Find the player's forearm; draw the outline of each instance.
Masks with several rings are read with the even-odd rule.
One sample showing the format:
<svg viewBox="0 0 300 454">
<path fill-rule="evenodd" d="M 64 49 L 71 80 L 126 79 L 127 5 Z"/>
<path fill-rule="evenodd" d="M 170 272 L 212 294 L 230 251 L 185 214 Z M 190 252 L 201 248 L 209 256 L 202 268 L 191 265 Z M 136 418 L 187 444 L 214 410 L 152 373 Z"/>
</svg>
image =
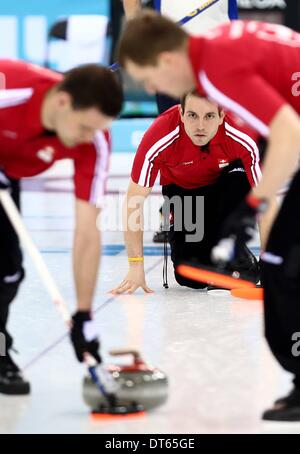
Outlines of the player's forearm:
<svg viewBox="0 0 300 454">
<path fill-rule="evenodd" d="M 123 220 L 124 236 L 128 257 L 143 257 L 143 240 L 144 218 L 143 220 L 144 204 L 146 199 L 153 188 L 146 188 L 138 185 L 131 180 L 125 198 L 123 208 Z M 132 268 L 136 263 L 143 267 L 143 262 L 132 262 L 131 264 Z"/>
<path fill-rule="evenodd" d="M 300 122 L 298 117 L 294 111 L 288 106 L 284 106 L 276 116 L 272 123 L 271 128 L 268 147 L 265 160 L 263 166 L 263 177 L 258 186 L 252 191 L 257 197 L 271 199 L 275 197 L 277 192 L 282 188 L 297 170 L 299 167 L 300 145 Z"/>
<path fill-rule="evenodd" d="M 125 231 L 124 234 L 125 245 L 126 247 L 128 257 L 143 257 L 143 232 L 141 231 Z"/>
<path fill-rule="evenodd" d="M 100 259 L 101 247 L 101 240 L 99 232 L 95 229 L 94 234 L 85 234 L 81 232 L 75 232 L 73 254 L 73 265 L 77 299 L 77 309 L 83 311 L 90 310 L 92 306 L 93 297 L 96 285 Z"/>
<path fill-rule="evenodd" d="M 126 18 L 129 19 L 135 16 L 137 13 L 141 8 L 141 0 L 123 0 L 124 9 Z"/>
<path fill-rule="evenodd" d="M 128 193 L 123 207 L 123 211 L 124 239 L 128 257 L 143 257 L 143 209 L 144 205 L 143 202 L 143 198 L 138 197 L 135 201 Z M 134 266 L 134 261 L 130 265 Z M 130 207 L 131 203 L 134 206 Z M 142 263 L 141 261 L 136 263 Z"/>
</svg>

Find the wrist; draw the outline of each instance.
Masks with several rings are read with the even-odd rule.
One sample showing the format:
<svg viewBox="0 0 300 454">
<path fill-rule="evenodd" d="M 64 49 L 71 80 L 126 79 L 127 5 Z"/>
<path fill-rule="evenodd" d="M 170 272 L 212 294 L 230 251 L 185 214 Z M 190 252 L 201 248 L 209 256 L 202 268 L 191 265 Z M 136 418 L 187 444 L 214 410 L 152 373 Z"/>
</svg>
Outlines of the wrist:
<svg viewBox="0 0 300 454">
<path fill-rule="evenodd" d="M 142 256 L 130 256 L 129 258 L 128 256 L 128 261 L 130 264 L 132 263 L 136 264 L 134 263 L 143 263 L 144 261 L 144 257 Z"/>
<path fill-rule="evenodd" d="M 132 262 L 128 261 L 130 262 L 128 262 L 130 269 L 144 269 L 144 261 Z"/>
</svg>

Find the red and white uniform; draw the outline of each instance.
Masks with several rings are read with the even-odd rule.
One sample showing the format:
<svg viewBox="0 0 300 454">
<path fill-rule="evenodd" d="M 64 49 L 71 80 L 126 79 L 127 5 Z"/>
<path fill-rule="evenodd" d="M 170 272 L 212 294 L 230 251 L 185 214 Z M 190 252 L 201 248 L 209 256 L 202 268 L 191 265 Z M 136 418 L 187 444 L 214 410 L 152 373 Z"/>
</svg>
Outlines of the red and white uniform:
<svg viewBox="0 0 300 454">
<path fill-rule="evenodd" d="M 159 171 L 161 185 L 175 184 L 186 189 L 192 189 L 197 188 L 215 183 L 224 169 L 233 161 L 241 159 L 251 186 L 257 185 L 261 175 L 259 151 L 255 141 L 246 133 L 226 116 L 224 122 L 219 128 L 217 133 L 207 146 L 201 147 L 194 144 L 186 133 L 180 117 L 179 106 L 174 106 L 156 119 L 145 134 L 137 151 L 132 170 L 131 178 L 135 183 L 145 187 L 153 187 Z"/>
<path fill-rule="evenodd" d="M 235 22 L 219 26 L 206 33 L 205 37 L 191 37 L 189 43 L 189 54 L 197 82 L 197 86 L 199 93 L 209 97 L 223 107 L 233 112 L 244 120 L 262 135 L 267 137 L 269 133 L 269 126 L 275 115 L 284 104 L 289 104 L 300 114 L 300 93 L 299 89 L 300 69 L 300 34 L 280 25 L 264 23 L 235 21 Z"/>
<path fill-rule="evenodd" d="M 61 74 L 19 61 L 7 60 L 0 60 L 0 67 L 1 81 L 5 83 L 5 90 L 0 88 L 0 166 L 9 177 L 17 179 L 34 176 L 44 171 L 53 165 L 55 161 L 66 159 L 74 160 L 74 181 L 76 197 L 96 205 L 100 204 L 105 190 L 109 161 L 110 147 L 109 132 L 97 132 L 93 143 L 85 144 L 71 148 L 65 147 L 55 134 L 45 130 L 41 122 L 41 106 L 46 93 L 50 89 L 62 79 Z"/>
</svg>

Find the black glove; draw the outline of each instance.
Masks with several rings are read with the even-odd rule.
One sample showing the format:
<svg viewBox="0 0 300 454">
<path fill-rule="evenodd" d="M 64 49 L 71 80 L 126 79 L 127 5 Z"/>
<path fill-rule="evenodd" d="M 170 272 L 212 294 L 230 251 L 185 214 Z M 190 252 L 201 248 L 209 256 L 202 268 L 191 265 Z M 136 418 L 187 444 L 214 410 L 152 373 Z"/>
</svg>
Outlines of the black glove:
<svg viewBox="0 0 300 454">
<path fill-rule="evenodd" d="M 249 195 L 241 204 L 225 221 L 224 226 L 221 232 L 219 243 L 212 249 L 212 260 L 216 263 L 228 263 L 234 261 L 244 247 L 245 244 L 255 236 L 256 228 L 257 216 L 265 212 L 268 206 L 267 202 L 263 199 L 259 199 L 252 195 Z"/>
<path fill-rule="evenodd" d="M 75 350 L 76 356 L 80 363 L 84 361 L 84 353 L 88 353 L 95 358 L 98 363 L 101 363 L 101 358 L 99 352 L 100 344 L 94 329 L 93 322 L 90 315 L 89 311 L 77 311 L 72 318 L 73 324 L 70 334 L 71 341 Z"/>
<path fill-rule="evenodd" d="M 1 169 L 0 170 L 0 190 L 10 189 L 10 181 Z"/>
</svg>

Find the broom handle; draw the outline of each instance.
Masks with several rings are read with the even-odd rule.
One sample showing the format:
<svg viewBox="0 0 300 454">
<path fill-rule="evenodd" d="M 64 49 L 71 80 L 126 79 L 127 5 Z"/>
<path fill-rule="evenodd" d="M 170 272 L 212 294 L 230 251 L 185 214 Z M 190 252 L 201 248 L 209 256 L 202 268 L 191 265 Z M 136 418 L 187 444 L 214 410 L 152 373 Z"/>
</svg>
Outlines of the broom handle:
<svg viewBox="0 0 300 454">
<path fill-rule="evenodd" d="M 49 271 L 41 254 L 34 243 L 26 228 L 19 212 L 8 190 L 0 190 L 0 200 L 6 213 L 18 236 L 31 258 L 42 281 L 63 319 L 70 329 L 71 323 L 71 315 L 67 308 L 65 301 L 58 288 L 57 285 Z M 90 354 L 85 354 L 85 362 L 88 367 L 95 367 L 97 363 L 95 359 Z"/>
</svg>

